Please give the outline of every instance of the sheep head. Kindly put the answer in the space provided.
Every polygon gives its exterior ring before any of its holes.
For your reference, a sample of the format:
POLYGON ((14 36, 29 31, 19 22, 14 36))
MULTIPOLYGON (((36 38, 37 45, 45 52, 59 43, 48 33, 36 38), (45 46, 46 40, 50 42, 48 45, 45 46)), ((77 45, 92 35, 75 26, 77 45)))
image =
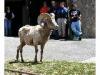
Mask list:
POLYGON ((39 15, 38 18, 38 24, 41 25, 46 28, 46 27, 50 29, 54 29, 58 27, 58 26, 55 20, 55 14, 53 13, 47 14, 49 13, 43 13, 39 15))

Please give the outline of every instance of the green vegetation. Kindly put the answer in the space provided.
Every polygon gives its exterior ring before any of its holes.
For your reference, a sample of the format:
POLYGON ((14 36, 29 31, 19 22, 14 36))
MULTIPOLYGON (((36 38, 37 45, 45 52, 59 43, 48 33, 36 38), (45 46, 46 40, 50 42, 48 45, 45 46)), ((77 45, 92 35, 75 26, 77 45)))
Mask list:
MULTIPOLYGON (((95 63, 82 63, 74 62, 60 61, 45 61, 41 64, 36 64, 29 62, 23 63, 17 62, 19 63, 12 63, 6 62, 5 65, 5 69, 9 69, 14 70, 27 72, 32 73, 36 73, 42 75, 95 75, 95 65, 96 67, 95 63)), ((6 74, 9 75, 14 75, 12 74, 6 74)))

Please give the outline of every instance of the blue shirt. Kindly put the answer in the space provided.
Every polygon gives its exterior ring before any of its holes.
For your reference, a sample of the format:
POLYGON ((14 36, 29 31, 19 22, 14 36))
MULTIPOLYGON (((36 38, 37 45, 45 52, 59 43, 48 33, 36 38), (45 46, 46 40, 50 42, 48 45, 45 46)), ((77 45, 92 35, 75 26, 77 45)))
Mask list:
POLYGON ((58 17, 67 17, 68 9, 69 8, 63 7, 58 7, 56 10, 56 15, 57 13, 58 17))

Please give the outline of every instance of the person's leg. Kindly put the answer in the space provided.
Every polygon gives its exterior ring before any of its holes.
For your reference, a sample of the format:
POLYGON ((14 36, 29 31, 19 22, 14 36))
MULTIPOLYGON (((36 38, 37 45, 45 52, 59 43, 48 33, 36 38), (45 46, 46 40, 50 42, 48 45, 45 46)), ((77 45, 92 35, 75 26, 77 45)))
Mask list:
POLYGON ((81 34, 80 35, 82 34, 81 27, 81 21, 79 21, 81 20, 77 21, 76 27, 77 31, 81 34))
POLYGON ((76 28, 76 22, 72 22, 71 25, 71 29, 73 33, 73 37, 74 35, 73 40, 78 40, 78 36, 76 28))
POLYGON ((55 30, 55 35, 54 36, 55 38, 53 39, 58 40, 59 39, 59 35, 58 30, 55 30))
POLYGON ((82 34, 81 25, 81 21, 80 20, 78 21, 77 22, 76 28, 79 33, 79 37, 78 35, 80 41, 82 37, 82 34))
POLYGON ((58 29, 59 37, 61 37, 61 18, 58 18, 57 21, 58 26, 59 25, 58 29))
POLYGON ((65 33, 66 26, 66 22, 67 22, 66 18, 63 18, 62 21, 62 37, 63 37, 67 36, 65 35, 66 31, 65 33))
POLYGON ((73 30, 74 36, 75 38, 79 39, 79 38, 82 33, 80 27, 80 22, 78 21, 74 22, 72 22, 71 26, 72 32, 73 30))
POLYGON ((4 22, 4 29, 5 33, 4 31, 6 37, 8 35, 7 24, 7 19, 5 19, 4 22))
POLYGON ((71 29, 73 32, 75 36, 76 31, 75 22, 72 22, 71 25, 71 29))
POLYGON ((52 30, 50 37, 50 39, 54 39, 54 30, 52 30))
POLYGON ((8 20, 8 33, 10 37, 11 35, 11 20, 8 20))
POLYGON ((76 36, 80 36, 81 33, 80 32, 78 29, 79 22, 78 21, 76 22, 72 22, 71 27, 72 30, 76 36))

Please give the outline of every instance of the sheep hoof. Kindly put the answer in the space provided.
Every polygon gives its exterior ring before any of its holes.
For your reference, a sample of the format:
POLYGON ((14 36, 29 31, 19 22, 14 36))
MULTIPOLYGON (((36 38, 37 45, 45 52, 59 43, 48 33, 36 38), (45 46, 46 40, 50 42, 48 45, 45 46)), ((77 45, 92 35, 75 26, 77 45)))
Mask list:
POLYGON ((44 62, 40 61, 40 65, 41 64, 44 62))
POLYGON ((22 63, 24 63, 24 60, 21 60, 22 63))
POLYGON ((34 63, 38 63, 38 61, 34 61, 34 63))
POLYGON ((40 62, 41 63, 43 63, 41 59, 40 62))
POLYGON ((15 62, 20 62, 17 60, 15 60, 15 62))

